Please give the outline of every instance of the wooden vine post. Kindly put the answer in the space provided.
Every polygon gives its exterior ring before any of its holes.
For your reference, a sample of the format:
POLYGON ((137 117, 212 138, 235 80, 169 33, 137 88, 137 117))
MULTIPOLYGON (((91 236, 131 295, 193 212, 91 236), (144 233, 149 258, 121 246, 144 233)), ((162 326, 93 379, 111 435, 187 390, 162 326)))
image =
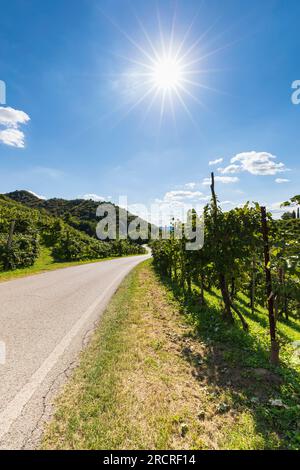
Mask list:
POLYGON ((270 361, 273 365, 277 365, 279 362, 279 344, 276 337, 276 323, 274 307, 274 294, 272 288, 272 282, 270 262, 269 230, 268 228, 266 207, 261 207, 261 213, 262 229, 264 248, 264 260, 265 266, 266 286, 266 290, 268 302, 269 325, 271 345, 270 361))
MULTIPOLYGON (((219 282, 223 300, 225 309, 224 314, 226 320, 232 323, 234 321, 233 316, 231 310, 231 303, 229 294, 228 289, 226 277, 224 273, 220 271, 219 274, 219 282)), ((212 203, 213 209, 212 213, 214 222, 215 232, 215 240, 217 244, 219 244, 218 221, 218 214, 217 197, 215 191, 215 183, 214 174, 212 171, 211 176, 211 187, 210 185, 211 190, 213 205, 212 203)))

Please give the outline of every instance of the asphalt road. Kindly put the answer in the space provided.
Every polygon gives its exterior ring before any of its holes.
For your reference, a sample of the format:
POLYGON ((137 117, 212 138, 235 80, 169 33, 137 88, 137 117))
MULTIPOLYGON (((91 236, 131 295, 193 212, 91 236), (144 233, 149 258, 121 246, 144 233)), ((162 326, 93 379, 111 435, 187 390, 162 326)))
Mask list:
POLYGON ((149 256, 138 256, 111 260, 68 268, 10 281, 0 284, 0 353, 0 399, 0 449, 30 449, 38 445, 44 422, 51 416, 53 399, 69 375, 76 362, 78 355, 96 324, 109 300, 122 280, 134 266, 149 256), (5 359, 2 352, 5 346, 5 359))

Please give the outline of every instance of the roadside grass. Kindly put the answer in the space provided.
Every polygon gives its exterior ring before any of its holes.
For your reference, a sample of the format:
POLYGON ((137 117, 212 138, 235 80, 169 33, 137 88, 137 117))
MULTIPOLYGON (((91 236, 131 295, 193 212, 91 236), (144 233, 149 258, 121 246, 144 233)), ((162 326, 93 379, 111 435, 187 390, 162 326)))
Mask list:
MULTIPOLYGON (((40 254, 33 266, 25 268, 15 269, 17 270, 0 271, 0 282, 5 281, 11 280, 17 278, 23 277, 40 273, 84 264, 97 263, 102 261, 106 261, 111 259, 115 259, 117 257, 109 257, 91 260, 80 261, 62 262, 58 262, 54 260, 51 254, 51 249, 43 246, 41 248, 40 254)), ((127 256, 136 256, 138 255, 125 255, 127 256)))
POLYGON ((82 354, 79 365, 57 401, 55 416, 46 427, 41 447, 45 449, 235 449, 260 449, 299 448, 300 408, 298 404, 300 395, 299 366, 291 363, 292 349, 289 343, 299 337, 299 321, 294 319, 280 324, 283 358, 281 368, 271 368, 268 361, 268 338, 265 310, 259 309, 254 319, 245 305, 247 298, 240 296, 240 306, 246 311, 251 332, 247 335, 238 324, 227 326, 221 322, 219 296, 217 292, 206 294, 207 307, 199 308, 197 288, 187 304, 170 283, 162 281, 152 268, 151 261, 146 261, 133 270, 120 287, 110 303, 88 347, 82 354), (269 399, 280 399, 283 405, 272 406, 269 399))
MULTIPOLYGON (((228 428, 219 442, 220 448, 229 449, 300 449, 300 365, 299 346, 295 349, 294 342, 300 340, 300 317, 277 321, 277 328, 280 345, 280 367, 270 366, 269 351, 270 346, 268 316, 266 309, 258 305, 253 316, 249 307, 249 299, 240 292, 234 303, 243 314, 249 326, 249 332, 245 332, 237 317, 234 325, 225 325, 221 317, 222 305, 220 293, 215 289, 210 292, 205 292, 205 306, 199 306, 200 293, 198 287, 193 285, 193 292, 187 301, 174 284, 165 279, 161 279, 180 304, 182 313, 188 322, 194 329, 194 337, 202 340, 207 345, 205 363, 195 372, 201 385, 213 386, 223 402, 222 408, 236 414, 236 419, 228 428)), ((193 363, 193 354, 189 353, 187 359, 193 363)))

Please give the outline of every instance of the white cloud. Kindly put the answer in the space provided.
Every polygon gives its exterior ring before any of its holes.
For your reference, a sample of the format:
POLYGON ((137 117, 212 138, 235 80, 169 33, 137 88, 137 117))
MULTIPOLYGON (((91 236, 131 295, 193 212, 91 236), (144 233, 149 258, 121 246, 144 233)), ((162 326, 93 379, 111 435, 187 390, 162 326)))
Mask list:
MULTIPOLYGON (((228 184, 240 182, 238 177, 220 176, 215 176, 215 182, 219 182, 223 184, 228 184)), ((209 178, 205 178, 202 184, 206 186, 209 186, 211 183, 211 179, 209 178)))
POLYGON ((206 201, 207 197, 203 195, 203 193, 199 191, 192 191, 178 190, 174 190, 168 192, 164 194, 163 202, 185 201, 187 200, 192 201, 190 200, 199 201, 206 201))
POLYGON ((120 199, 115 203, 119 206, 125 208, 130 212, 158 226, 169 226, 172 220, 172 219, 185 221, 188 213, 191 209, 195 209, 198 214, 202 214, 205 205, 211 196, 207 196, 199 191, 172 190, 165 193, 162 197, 151 200, 146 205, 140 204, 129 204, 126 197, 124 201, 120 199))
POLYGON ((27 190, 27 192, 31 194, 40 199, 45 200, 46 200, 46 197, 38 194, 30 190, 27 190))
POLYGON ((233 173, 248 172, 254 175, 275 175, 282 172, 288 171, 284 163, 281 162, 277 163, 274 161, 277 157, 269 153, 265 152, 260 152, 252 151, 250 152, 245 152, 238 154, 230 160, 230 165, 224 168, 220 168, 217 170, 223 174, 233 173))
POLYGON ((211 166, 219 164, 223 162, 223 158, 218 158, 220 159, 214 159, 216 160, 209 161, 209 165, 211 166))
POLYGON ((186 219, 187 212, 193 208, 200 214, 202 213, 204 206, 210 198, 199 191, 172 190, 164 194, 163 198, 156 198, 151 205, 151 213, 149 217, 143 217, 157 225, 169 225, 172 218, 174 218, 182 221, 186 219))
POLYGON ((19 129, 20 125, 28 123, 30 118, 25 112, 8 107, 0 107, 0 126, 4 127, 4 129, 0 129, 0 143, 10 146, 20 148, 25 148, 24 139, 25 137, 23 132, 19 129))
POLYGON ((192 182, 188 183, 187 183, 183 186, 186 188, 192 190, 196 188, 197 184, 198 183, 192 182))
POLYGON ((277 178, 276 180, 275 178, 275 182, 278 184, 280 184, 289 183, 290 181, 289 179, 281 178, 277 178))
POLYGON ((107 199, 103 197, 93 193, 91 194, 86 194, 82 196, 78 196, 78 198, 86 200, 92 200, 96 202, 106 201, 105 200, 107 199))
POLYGON ((279 218, 281 217, 283 213, 289 212, 293 212, 294 208, 292 207, 282 207, 283 202, 276 202, 268 205, 268 210, 272 212, 272 213, 275 218, 279 218))
POLYGON ((240 165, 231 164, 224 168, 218 168, 218 172, 222 173, 223 174, 229 174, 240 173, 238 172, 242 171, 240 165))
POLYGON ((0 143, 2 143, 9 146, 20 148, 24 148, 25 144, 24 141, 25 137, 23 132, 17 129, 13 128, 6 128, 8 129, 0 130, 0 143))
POLYGON ((274 210, 279 210, 281 211, 282 209, 281 204, 282 206, 283 202, 274 202, 276 203, 271 203, 268 207, 269 209, 274 210))
POLYGON ((229 200, 225 200, 227 201, 221 201, 220 204, 222 206, 234 206, 237 204, 229 200))
POLYGON ((3 125, 8 127, 17 128, 21 124, 26 124, 30 119, 28 115, 25 112, 8 107, 0 107, 0 125, 3 125))

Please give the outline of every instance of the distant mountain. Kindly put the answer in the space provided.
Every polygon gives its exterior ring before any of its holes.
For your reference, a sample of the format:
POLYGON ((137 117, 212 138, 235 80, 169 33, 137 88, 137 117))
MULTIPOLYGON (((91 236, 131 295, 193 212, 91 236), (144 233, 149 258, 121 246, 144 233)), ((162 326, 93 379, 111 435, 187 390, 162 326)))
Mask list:
MULTIPOLYGON (((96 226, 99 219, 96 216, 97 207, 105 202, 96 202, 92 200, 76 199, 72 200, 68 200, 60 198, 42 199, 30 192, 25 190, 19 190, 5 194, 5 196, 28 207, 45 211, 54 216, 63 218, 67 223, 78 230, 82 231, 93 237, 96 237, 96 226)), ((137 217, 128 212, 127 213, 128 224, 133 220, 137 217)), ((118 225, 118 216, 121 210, 127 212, 115 205, 117 212, 117 227, 118 225)), ((145 240, 142 240, 137 243, 145 243, 145 240)), ((148 224, 148 234, 150 229, 150 224, 148 224)), ((143 238, 148 237, 145 233, 143 238)))

